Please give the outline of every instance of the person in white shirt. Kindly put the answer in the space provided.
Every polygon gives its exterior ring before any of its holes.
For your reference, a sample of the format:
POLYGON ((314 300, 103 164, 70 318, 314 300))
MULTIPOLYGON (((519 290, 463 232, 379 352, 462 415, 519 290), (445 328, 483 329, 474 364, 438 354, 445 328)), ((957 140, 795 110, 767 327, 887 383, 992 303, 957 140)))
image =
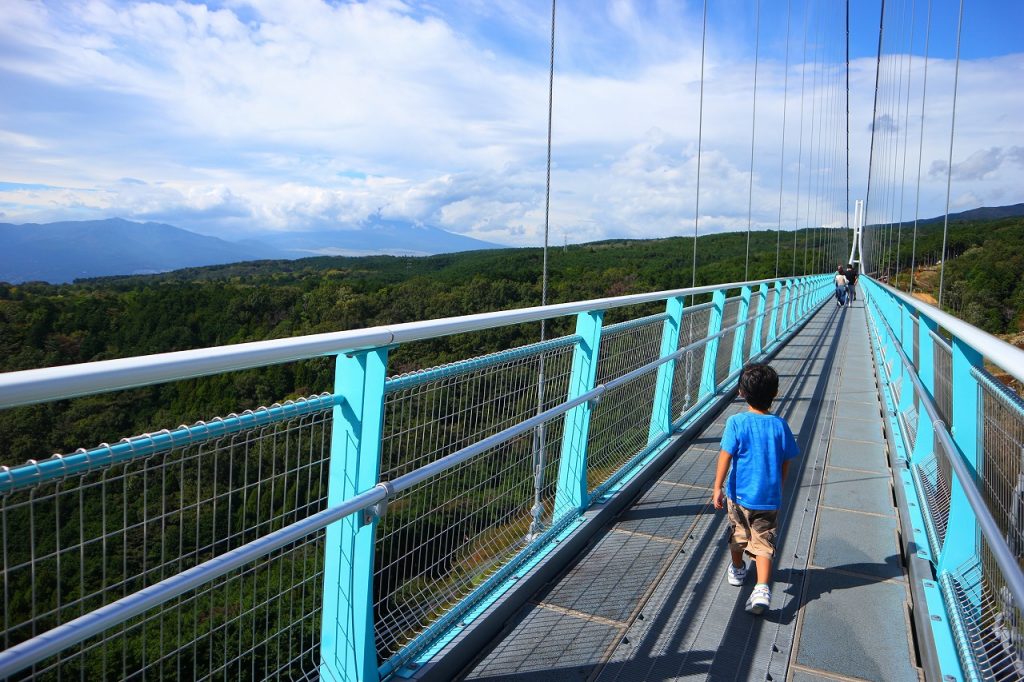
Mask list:
POLYGON ((837 307, 841 307, 847 304, 848 282, 847 278, 844 273, 844 267, 840 263, 835 278, 837 307))

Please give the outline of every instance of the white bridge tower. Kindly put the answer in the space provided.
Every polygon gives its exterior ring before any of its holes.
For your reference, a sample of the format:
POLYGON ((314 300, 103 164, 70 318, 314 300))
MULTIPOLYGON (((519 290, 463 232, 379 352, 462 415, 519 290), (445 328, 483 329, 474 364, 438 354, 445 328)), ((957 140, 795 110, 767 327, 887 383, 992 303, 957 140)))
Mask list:
POLYGON ((850 255, 848 263, 858 265, 858 272, 862 272, 863 244, 862 245, 864 216, 864 200, 857 199, 855 203, 855 210, 853 224, 853 236, 850 255))

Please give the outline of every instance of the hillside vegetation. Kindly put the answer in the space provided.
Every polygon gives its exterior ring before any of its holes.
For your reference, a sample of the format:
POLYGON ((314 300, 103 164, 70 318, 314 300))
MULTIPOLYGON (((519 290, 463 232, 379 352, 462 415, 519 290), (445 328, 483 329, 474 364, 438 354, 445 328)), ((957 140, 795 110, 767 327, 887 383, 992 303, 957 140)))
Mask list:
MULTIPOLYGON (((475 252, 427 257, 329 257, 205 267, 148 276, 99 278, 62 286, 33 283, 0 286, 0 371, 11 371, 429 319, 537 305, 541 298, 541 253, 539 248, 475 252)), ((330 389, 333 364, 325 358, 41 406, 0 412, 0 450, 4 465, 182 423, 330 389)), ((561 302, 690 286, 693 242, 685 237, 642 241, 610 241, 550 250, 549 302, 561 302)), ((533 324, 413 344, 391 353, 390 374, 535 341, 540 327, 533 324)), ((700 237, 696 284, 743 280, 746 235, 737 233, 700 237)), ((794 253, 792 232, 781 234, 781 274, 824 268, 823 257, 812 248, 821 232, 800 233, 794 253)), ((776 232, 752 235, 750 278, 775 276, 776 232)), ((611 310, 607 319, 613 321, 655 310, 611 310)), ((568 331, 569 319, 550 324, 549 335, 568 331)))
MULTIPOLYGON (((943 287, 943 307, 960 318, 991 333, 1016 340, 1024 328, 1024 218, 1013 217, 986 221, 952 222, 949 230, 943 287)), ((938 299, 940 263, 942 250, 942 224, 938 223, 919 227, 914 274, 914 292, 938 299)), ((911 226, 904 225, 901 248, 896 248, 898 234, 894 235, 892 246, 884 251, 879 261, 883 272, 893 272, 889 282, 904 290, 909 290, 911 259, 911 226), (891 267, 885 267, 891 261, 891 267)))

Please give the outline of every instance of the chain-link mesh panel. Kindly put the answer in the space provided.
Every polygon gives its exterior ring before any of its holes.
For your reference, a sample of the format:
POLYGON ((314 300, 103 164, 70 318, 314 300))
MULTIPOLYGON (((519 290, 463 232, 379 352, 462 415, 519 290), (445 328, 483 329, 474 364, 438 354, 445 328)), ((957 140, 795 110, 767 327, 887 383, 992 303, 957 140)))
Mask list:
POLYGON ((932 549, 935 554, 939 553, 944 542, 948 523, 951 493, 950 483, 949 479, 942 476, 938 459, 944 459, 945 454, 932 452, 923 458, 922 462, 913 466, 913 471, 916 481, 919 497, 931 522, 928 531, 932 549))
MULTIPOLYGON (((379 657, 388 659, 522 549, 528 541, 551 523, 564 416, 524 434, 395 496, 377 527, 374 580, 376 641, 379 657)), ((496 357, 467 371, 440 372, 436 369, 404 375, 392 386, 409 386, 386 392, 381 479, 388 480, 418 468, 532 417, 540 409, 548 409, 566 401, 574 347, 568 345, 506 360, 496 357), (542 392, 539 384, 541 373, 545 379, 542 392)))
POLYGON ((770 330, 770 324, 773 314, 776 316, 776 324, 778 324, 779 311, 773 311, 772 308, 778 304, 778 293, 773 289, 769 289, 768 295, 765 308, 765 313, 762 324, 761 337, 761 346, 763 351, 768 347, 770 330))
MULTIPOLYGON (((672 417, 677 419, 700 400, 699 391, 703 366, 705 345, 686 353, 675 362, 672 396, 672 417)), ((680 329, 678 348, 684 348, 701 339, 706 338, 709 326, 710 314, 709 307, 684 313, 680 329)))
POLYGON ((1007 681, 1024 679, 1024 661, 1021 656, 1024 643, 1024 622, 1019 605, 1015 604, 1003 581, 986 542, 982 537, 981 560, 973 559, 959 570, 941 575, 940 580, 954 616, 953 628, 958 647, 972 679, 1007 681))
POLYGON ((388 659, 519 553, 541 531, 536 522, 550 523, 554 507, 564 415, 547 423, 546 438, 541 446, 535 433, 524 434, 394 496, 377 529, 375 583, 376 638, 379 657, 388 659))
MULTIPOLYGON (((3 646, 9 647, 324 509, 326 503, 332 410, 328 408, 211 440, 194 439, 191 443, 8 493, 0 497, 0 528, 3 550, 3 646)), ((203 679, 232 676, 248 678, 296 677, 317 671, 319 652, 319 615, 324 552, 321 532, 151 611, 49 659, 24 674, 42 677, 81 677, 87 679, 203 679)), ((149 436, 125 442, 144 446, 149 436)))
MULTIPOLYGON (((914 452, 916 445, 918 421, 919 416, 917 404, 913 404, 908 410, 899 413, 899 417, 903 431, 906 437, 906 443, 910 453, 914 452)), ((911 387, 910 389, 916 397, 916 392, 911 387)))
MULTIPOLYGON (((728 375, 735 338, 735 329, 718 338, 717 355, 715 363, 715 386, 719 387, 728 375)), ((727 299, 724 309, 721 328, 725 329, 737 323, 740 301, 738 296, 727 299)))
MULTIPOLYGON (((933 338, 934 386, 934 402, 939 415, 948 428, 952 425, 952 359, 949 347, 933 338)), ((951 465, 945 457, 939 456, 937 464, 938 474, 944 482, 947 490, 951 489, 952 473, 951 465)), ((938 446, 937 442, 933 440, 933 452, 938 446)))
POLYGON ((1019 557, 1024 556, 1024 452, 1024 401, 1008 388, 998 385, 995 378, 983 371, 984 379, 979 382, 982 397, 983 431, 982 439, 983 459, 981 466, 984 498, 1012 552, 1019 557))
POLYGON ((760 302, 761 295, 758 290, 752 293, 747 316, 747 322, 744 329, 743 350, 742 359, 744 363, 750 356, 750 352, 753 342, 754 334, 757 318, 758 307, 760 302))
MULTIPOLYGON (((605 481, 647 445, 657 374, 655 369, 607 391, 592 412, 587 457, 587 488, 591 491, 605 481)), ((600 361, 598 366, 597 383, 606 383, 657 359, 659 355, 663 323, 659 321, 627 328, 602 336, 600 361)))
POLYGON ((598 366, 594 385, 604 384, 646 364, 655 360, 659 357, 664 324, 663 316, 657 314, 649 323, 642 320, 611 326, 602 333, 598 366))

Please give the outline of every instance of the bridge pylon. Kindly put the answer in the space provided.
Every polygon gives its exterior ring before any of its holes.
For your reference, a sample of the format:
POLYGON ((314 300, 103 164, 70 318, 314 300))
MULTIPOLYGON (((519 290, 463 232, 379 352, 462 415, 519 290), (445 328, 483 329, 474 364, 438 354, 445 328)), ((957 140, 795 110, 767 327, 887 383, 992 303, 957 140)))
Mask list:
POLYGON ((857 199, 855 203, 855 208, 853 224, 853 236, 850 255, 848 261, 849 264, 857 264, 859 272, 863 271, 862 263, 863 253, 863 244, 864 200, 857 199))

